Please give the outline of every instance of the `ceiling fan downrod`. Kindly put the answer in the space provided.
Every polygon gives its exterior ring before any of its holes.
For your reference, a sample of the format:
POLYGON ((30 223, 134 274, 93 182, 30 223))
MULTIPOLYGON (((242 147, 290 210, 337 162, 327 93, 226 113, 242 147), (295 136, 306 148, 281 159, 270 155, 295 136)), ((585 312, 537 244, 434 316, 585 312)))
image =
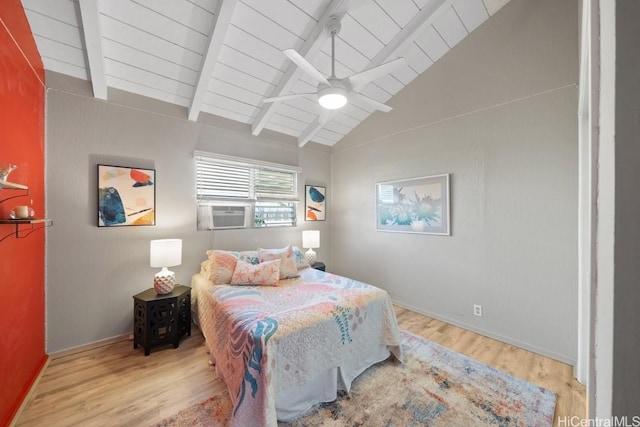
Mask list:
POLYGON ((335 37, 339 32, 341 28, 340 22, 337 16, 331 16, 328 20, 326 26, 328 31, 331 35, 331 78, 336 78, 335 71, 335 37))

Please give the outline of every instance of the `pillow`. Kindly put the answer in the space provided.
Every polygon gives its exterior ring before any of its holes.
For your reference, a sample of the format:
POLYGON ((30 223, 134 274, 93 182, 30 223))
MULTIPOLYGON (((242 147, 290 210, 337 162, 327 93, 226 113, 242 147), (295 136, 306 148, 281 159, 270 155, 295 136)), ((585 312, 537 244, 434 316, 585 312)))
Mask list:
POLYGON ((303 268, 310 267, 310 265, 307 260, 305 254, 299 248, 294 246, 292 249, 294 253, 295 263, 296 261, 296 266, 298 270, 303 268))
POLYGON ((234 255, 229 252, 221 250, 211 250, 206 252, 209 258, 208 278, 215 284, 229 284, 236 267, 238 260, 234 255))
POLYGON ((237 256, 237 258, 250 264, 254 264, 254 265, 259 263, 259 258, 258 251, 256 250, 251 250, 247 251, 235 252, 233 254, 237 256))
POLYGON ((260 263, 273 260, 280 259, 280 279, 295 277, 299 276, 297 269, 294 254, 290 245, 282 249, 259 249, 259 257, 260 263))
POLYGON ((267 261, 256 265, 240 260, 238 260, 230 282, 233 285, 252 285, 273 286, 277 286, 279 282, 280 266, 280 259, 275 259, 277 260, 267 261))
MULTIPOLYGON (((234 256, 238 259, 242 260, 251 264, 259 264, 258 250, 249 250, 247 251, 224 251, 234 256)), ((207 250, 207 256, 210 257, 214 250, 207 250)))

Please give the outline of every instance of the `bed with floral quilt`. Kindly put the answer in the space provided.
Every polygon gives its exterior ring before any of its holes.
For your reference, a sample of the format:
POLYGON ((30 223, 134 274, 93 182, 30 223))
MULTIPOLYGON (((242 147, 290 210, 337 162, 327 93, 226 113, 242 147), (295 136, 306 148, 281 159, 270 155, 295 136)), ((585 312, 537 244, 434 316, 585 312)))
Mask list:
POLYGON ((208 260, 202 263, 201 272, 193 276, 192 285, 198 322, 206 341, 211 359, 219 377, 226 383, 233 405, 232 426, 277 426, 277 421, 290 421, 305 413, 316 403, 336 400, 338 390, 349 391, 351 382, 368 367, 391 356, 402 362, 399 330, 390 298, 386 291, 365 283, 310 268, 298 248, 287 247, 282 249, 235 252, 214 250, 208 252, 208 260))

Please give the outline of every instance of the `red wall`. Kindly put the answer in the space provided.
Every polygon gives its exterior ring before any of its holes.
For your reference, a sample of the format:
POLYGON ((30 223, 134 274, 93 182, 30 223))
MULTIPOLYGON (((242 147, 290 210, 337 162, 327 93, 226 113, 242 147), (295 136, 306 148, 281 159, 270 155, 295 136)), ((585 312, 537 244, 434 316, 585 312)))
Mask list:
MULTIPOLYGON (((45 91, 43 66, 20 0, 0 0, 0 164, 11 163, 18 165, 17 169, 10 174, 9 181, 29 186, 30 194, 0 203, 0 218, 8 218, 10 210, 17 205, 32 205, 38 217, 44 217, 44 109, 45 91)), ((38 230, 24 238, 8 237, 0 242, 0 295, 3 299, 0 314, 0 426, 9 424, 47 360, 45 352, 44 263, 45 244, 44 231, 38 230)), ((0 201, 10 196, 25 194, 21 191, 0 189, 0 201)), ((15 230, 14 225, 0 225, 0 239, 15 230)))

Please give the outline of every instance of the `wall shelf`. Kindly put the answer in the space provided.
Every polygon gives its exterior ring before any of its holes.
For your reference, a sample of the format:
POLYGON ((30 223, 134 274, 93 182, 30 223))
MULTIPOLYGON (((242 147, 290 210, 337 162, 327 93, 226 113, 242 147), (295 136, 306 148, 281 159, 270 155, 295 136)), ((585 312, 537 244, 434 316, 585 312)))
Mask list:
MULTIPOLYGON (((15 227, 14 231, 0 238, 0 242, 13 235, 17 238, 24 238, 31 234, 32 232, 52 225, 53 221, 50 219, 29 218, 25 219, 0 219, 0 225, 11 225, 15 227), (27 227, 20 227, 22 226, 29 226, 27 227)), ((0 190, 19 190, 24 191, 24 194, 13 195, 0 200, 1 203, 14 198, 29 195, 29 190, 28 186, 10 182, 4 180, 0 180, 0 190)))
POLYGON ((32 219, 0 219, 0 225, 11 225, 15 227, 15 230, 8 234, 0 238, 0 242, 13 235, 17 238, 24 238, 31 234, 34 231, 48 227, 53 224, 53 220, 49 219, 42 219, 34 218, 32 219), (27 225, 30 227, 21 227, 21 225, 27 225))

